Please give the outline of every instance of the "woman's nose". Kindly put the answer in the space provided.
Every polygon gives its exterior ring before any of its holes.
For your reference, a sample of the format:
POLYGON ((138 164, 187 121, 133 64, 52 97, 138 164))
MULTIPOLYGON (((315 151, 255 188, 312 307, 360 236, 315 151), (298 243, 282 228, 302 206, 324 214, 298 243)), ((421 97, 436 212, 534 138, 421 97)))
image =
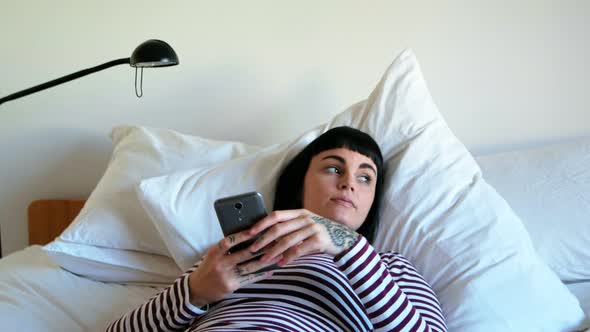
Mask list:
POLYGON ((339 189, 344 190, 350 190, 354 192, 355 191, 354 180, 352 176, 342 176, 340 180, 339 187, 339 189))

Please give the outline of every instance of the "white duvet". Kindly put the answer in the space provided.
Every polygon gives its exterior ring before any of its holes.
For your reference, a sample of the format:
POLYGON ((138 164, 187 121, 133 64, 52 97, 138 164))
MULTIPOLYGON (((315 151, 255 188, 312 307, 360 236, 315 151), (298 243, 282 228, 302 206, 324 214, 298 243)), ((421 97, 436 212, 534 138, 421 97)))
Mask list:
POLYGON ((49 258, 40 246, 32 246, 0 259, 0 331, 103 331, 109 323, 142 303, 160 290, 147 286, 128 286, 98 282, 77 276, 62 269, 49 258))
MULTIPOLYGON (((31 246, 0 259, 0 322, 2 331, 103 331, 109 323, 145 301, 162 289, 148 286, 135 286, 98 282, 77 276, 62 269, 49 258, 40 246, 31 246)), ((590 315, 590 282, 567 285, 580 301, 582 307, 586 313, 590 315)))
MULTIPOLYGON (((587 317, 590 317, 590 280, 585 282, 581 282, 577 283, 567 284, 566 285, 571 292, 578 298, 579 302, 587 317)), ((585 327, 590 329, 590 321, 587 321, 585 327)), ((589 329, 584 331, 590 331, 589 329)))

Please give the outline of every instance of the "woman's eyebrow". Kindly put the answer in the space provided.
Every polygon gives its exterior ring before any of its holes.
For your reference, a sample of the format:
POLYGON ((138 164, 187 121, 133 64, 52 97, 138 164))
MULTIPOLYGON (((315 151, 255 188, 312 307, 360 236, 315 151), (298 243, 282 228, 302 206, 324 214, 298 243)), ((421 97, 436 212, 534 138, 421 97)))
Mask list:
MULTIPOLYGON (((343 158, 337 155, 329 155, 323 158, 322 159, 322 160, 329 159, 334 159, 342 163, 342 164, 346 164, 346 160, 343 158)), ((367 163, 363 163, 358 167, 361 168, 366 168, 371 169, 376 175, 377 173, 377 172, 373 166, 367 163)))
POLYGON ((373 166, 367 163, 362 163, 364 164, 361 164, 359 168, 366 168, 371 169, 374 173, 376 176, 377 172, 373 166))
POLYGON ((337 155, 329 155, 321 159, 323 160, 333 158, 331 159, 335 159, 344 164, 346 164, 346 163, 345 159, 337 155))

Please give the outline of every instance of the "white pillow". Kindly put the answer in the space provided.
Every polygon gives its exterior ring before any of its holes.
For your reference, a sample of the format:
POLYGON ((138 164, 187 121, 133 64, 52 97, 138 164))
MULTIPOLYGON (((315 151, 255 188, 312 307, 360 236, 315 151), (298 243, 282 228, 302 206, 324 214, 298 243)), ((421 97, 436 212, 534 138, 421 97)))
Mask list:
POLYGON ((75 243, 68 243, 60 241, 53 241, 43 249, 50 254, 54 262, 64 269, 81 276, 94 280, 119 283, 148 285, 171 284, 182 272, 174 261, 167 256, 156 255, 117 249, 104 248, 75 243))
POLYGON ((74 273, 102 281, 133 282, 148 282, 159 281, 167 283, 174 280, 181 272, 172 260, 158 233, 137 200, 134 188, 143 179, 193 167, 218 163, 258 149, 241 143, 211 140, 179 133, 171 130, 134 126, 118 126, 113 129, 110 136, 114 146, 111 159, 103 176, 91 194, 80 213, 69 227, 53 242, 44 247, 45 251, 64 268, 74 273), (102 269, 88 268, 89 264, 102 267, 102 269), (99 270, 108 270, 112 273, 103 273, 99 270))
POLYGON ((590 280, 590 138, 540 148, 496 154, 477 158, 485 177, 506 199, 521 218, 532 239, 534 245, 539 255, 557 274, 562 280, 570 282, 590 280))
POLYGON ((582 325, 585 317, 576 299, 545 264, 539 259, 521 222, 501 197, 482 179, 479 168, 465 147, 452 134, 433 102, 412 51, 404 51, 394 62, 366 102, 357 104, 335 117, 329 124, 320 126, 285 144, 273 146, 214 167, 203 167, 142 181, 138 189, 140 200, 160 232, 169 251, 182 269, 188 267, 210 246, 223 237, 212 206, 215 198, 256 190, 263 194, 268 208, 272 206, 273 191, 278 175, 285 163, 313 139, 329 128, 348 124, 371 134, 381 146, 389 172, 386 182, 380 227, 375 245, 378 250, 393 250, 401 252, 413 262, 438 294, 451 331, 570 331, 582 325))

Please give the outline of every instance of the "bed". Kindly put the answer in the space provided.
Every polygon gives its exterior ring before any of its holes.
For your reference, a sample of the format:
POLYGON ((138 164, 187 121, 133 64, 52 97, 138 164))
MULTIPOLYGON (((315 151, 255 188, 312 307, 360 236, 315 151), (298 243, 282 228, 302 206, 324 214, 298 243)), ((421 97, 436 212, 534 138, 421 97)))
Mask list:
MULTIPOLYGON (((85 200, 75 199, 46 199, 32 202, 28 208, 29 236, 29 247, 14 253, 0 260, 0 311, 3 329, 9 331, 23 330, 30 331, 98 331, 104 329, 108 323, 146 300, 163 287, 153 286, 141 286, 99 282, 78 276, 61 268, 42 250, 42 246, 50 242, 68 226, 83 207, 85 200)), ((537 157, 536 149, 482 156, 478 159, 484 170, 493 175, 498 187, 502 188, 506 183, 496 178, 496 172, 503 172, 512 181, 517 174, 514 165, 510 171, 497 164, 501 161, 521 159, 520 164, 527 162, 527 158, 537 157)), ((590 281, 567 283, 567 287, 579 300, 586 313, 590 315, 590 281)), ((555 162, 562 147, 571 148, 572 143, 560 145, 560 149, 553 149, 551 160, 555 162)), ((536 169, 551 169, 552 165, 537 162, 536 169)), ((511 198, 511 193, 504 191, 504 195, 511 198)), ((521 182, 521 189, 526 185, 521 182)), ((578 141, 577 145, 585 146, 578 141)))
POLYGON ((263 148, 236 142, 217 141, 179 133, 168 129, 121 125, 112 130, 113 154, 103 177, 87 199, 50 199, 32 202, 29 208, 29 247, 0 259, 0 323, 3 330, 52 331, 101 331, 110 322, 145 301, 171 282, 209 246, 220 238, 220 231, 211 208, 212 199, 231 193, 258 190, 267 198, 271 196, 273 181, 281 165, 326 128, 342 125, 354 126, 371 134, 381 145, 388 167, 395 169, 386 185, 381 228, 375 243, 376 248, 399 251, 414 263, 440 297, 450 331, 590 331, 590 283, 587 244, 590 240, 587 222, 590 216, 590 139, 490 155, 474 158, 450 131, 433 104, 413 55, 406 51, 393 63, 368 99, 353 105, 329 121, 288 142, 263 148))

